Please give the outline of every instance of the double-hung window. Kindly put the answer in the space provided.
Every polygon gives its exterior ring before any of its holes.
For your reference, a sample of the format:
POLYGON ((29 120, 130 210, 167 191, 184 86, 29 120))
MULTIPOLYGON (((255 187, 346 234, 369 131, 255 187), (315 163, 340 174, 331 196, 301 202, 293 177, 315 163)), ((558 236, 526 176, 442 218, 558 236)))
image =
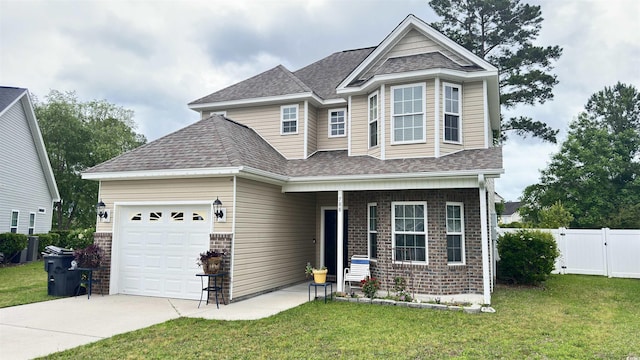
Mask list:
POLYGON ((461 143, 461 88, 457 85, 445 83, 443 86, 444 88, 444 141, 456 143, 461 143))
POLYGON ((28 234, 32 235, 33 233, 34 235, 35 229, 36 213, 32 213, 34 212, 30 213, 29 221, 28 234))
POLYGON ((413 143, 424 142, 426 138, 425 108, 426 96, 425 84, 411 84, 413 85, 397 86, 391 88, 392 98, 392 113, 393 143, 399 144, 404 143, 413 143))
POLYGON ((378 117, 379 119, 378 91, 368 96, 368 139, 369 137, 368 146, 370 149, 378 145, 378 117))
POLYGON ((375 203, 369 203, 368 206, 368 255, 370 259, 376 259, 377 257, 377 204, 375 203))
POLYGON ((11 213, 10 232, 13 233, 17 233, 18 229, 19 213, 19 211, 15 211, 15 210, 11 213))
POLYGON ((345 128, 346 120, 346 109, 333 109, 329 110, 328 117, 329 118, 328 135, 330 137, 342 137, 346 135, 346 126, 345 128))
POLYGON ((446 205, 446 219, 447 241, 447 260, 449 265, 458 264, 465 264, 464 219, 464 212, 463 203, 458 203, 448 202, 446 205))
POLYGON ((427 202, 392 202, 392 209, 394 260, 401 262, 416 262, 427 263, 427 225, 426 227, 427 215, 426 210, 427 206, 427 202))
POLYGON ((298 105, 287 105, 281 107, 281 135, 292 134, 297 134, 298 130, 298 105))

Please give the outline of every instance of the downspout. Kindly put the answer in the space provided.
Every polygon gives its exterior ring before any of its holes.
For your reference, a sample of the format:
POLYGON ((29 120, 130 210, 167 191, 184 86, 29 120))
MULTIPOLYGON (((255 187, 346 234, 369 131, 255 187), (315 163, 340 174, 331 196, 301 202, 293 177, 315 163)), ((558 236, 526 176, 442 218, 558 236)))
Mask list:
POLYGON ((439 113, 440 107, 440 78, 436 76, 434 86, 434 99, 435 97, 434 105, 434 119, 435 117, 434 126, 434 152, 436 158, 440 157, 440 111, 439 113))
POLYGON ((304 146, 303 155, 304 159, 307 159, 308 155, 308 102, 306 99, 304 102, 304 127, 303 148, 304 146))
POLYGON ((233 299, 234 271, 235 247, 236 218, 237 208, 237 176, 233 175, 233 210, 232 223, 231 254, 229 274, 230 278, 229 285, 229 302, 233 299))
POLYGON ((386 138, 385 119, 386 115, 385 106, 386 101, 385 98, 385 93, 386 89, 383 83, 380 88, 379 116, 380 138, 380 159, 385 161, 386 157, 386 138))
POLYGON ((337 264, 336 269, 337 275, 337 291, 341 292, 345 290, 343 289, 344 283, 344 276, 343 271, 344 266, 343 261, 343 249, 344 237, 343 231, 344 227, 343 206, 343 190, 338 190, 337 217, 337 264))
POLYGON ((490 268, 491 264, 489 262, 489 247, 488 224, 486 192, 486 187, 484 174, 479 174, 478 177, 479 192, 480 208, 481 241, 482 253, 483 290, 483 302, 486 306, 491 304, 490 286, 490 268))

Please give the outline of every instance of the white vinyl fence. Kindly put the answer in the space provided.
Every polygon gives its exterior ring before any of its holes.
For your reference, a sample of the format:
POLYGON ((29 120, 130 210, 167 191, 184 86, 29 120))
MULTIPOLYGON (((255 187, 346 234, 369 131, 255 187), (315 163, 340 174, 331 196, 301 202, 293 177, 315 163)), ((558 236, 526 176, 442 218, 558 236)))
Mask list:
MULTIPOLYGON (((632 278, 640 278, 640 230, 614 230, 606 228, 597 230, 583 229, 537 229, 539 230, 552 233, 555 239, 561 254, 556 261, 554 273, 565 274, 577 274, 600 275, 611 277, 632 278)), ((517 231, 521 229, 498 228, 498 235, 517 231)))

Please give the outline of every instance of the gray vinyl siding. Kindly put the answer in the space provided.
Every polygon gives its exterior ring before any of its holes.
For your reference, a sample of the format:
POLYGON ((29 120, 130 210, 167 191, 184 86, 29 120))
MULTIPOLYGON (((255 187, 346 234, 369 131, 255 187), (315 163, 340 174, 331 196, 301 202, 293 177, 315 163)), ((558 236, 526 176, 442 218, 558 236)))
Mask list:
POLYGON ((27 234, 29 225, 29 212, 36 213, 36 219, 34 233, 47 233, 51 228, 53 199, 50 192, 32 134, 27 121, 26 114, 21 101, 17 101, 0 118, 0 232, 9 232, 12 209, 19 211, 18 233, 27 234), (38 213, 39 208, 45 209, 45 213, 38 213))
POLYGON ((241 297, 302 281, 305 279, 303 272, 306 262, 313 262, 315 257, 315 211, 316 207, 315 194, 299 193, 282 193, 281 187, 238 178, 236 187, 237 197, 236 209, 237 213, 234 246, 233 298, 241 297))

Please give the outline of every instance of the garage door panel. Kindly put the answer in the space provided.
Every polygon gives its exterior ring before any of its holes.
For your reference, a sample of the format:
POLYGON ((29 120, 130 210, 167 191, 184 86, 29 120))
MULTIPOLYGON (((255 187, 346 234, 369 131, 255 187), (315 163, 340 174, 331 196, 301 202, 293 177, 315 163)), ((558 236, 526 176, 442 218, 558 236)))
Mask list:
POLYGON ((209 208, 205 206, 132 206, 121 212, 121 220, 122 228, 118 230, 120 247, 119 253, 120 263, 118 276, 120 292, 131 294, 191 299, 198 299, 200 295, 200 282, 194 275, 202 270, 196 264, 198 254, 209 248, 209 222, 200 220, 194 222, 193 219, 208 219, 209 208), (129 215, 138 220, 130 221, 129 215), (149 221, 152 217, 158 221, 149 221), (194 212, 200 215, 194 217, 194 212))

